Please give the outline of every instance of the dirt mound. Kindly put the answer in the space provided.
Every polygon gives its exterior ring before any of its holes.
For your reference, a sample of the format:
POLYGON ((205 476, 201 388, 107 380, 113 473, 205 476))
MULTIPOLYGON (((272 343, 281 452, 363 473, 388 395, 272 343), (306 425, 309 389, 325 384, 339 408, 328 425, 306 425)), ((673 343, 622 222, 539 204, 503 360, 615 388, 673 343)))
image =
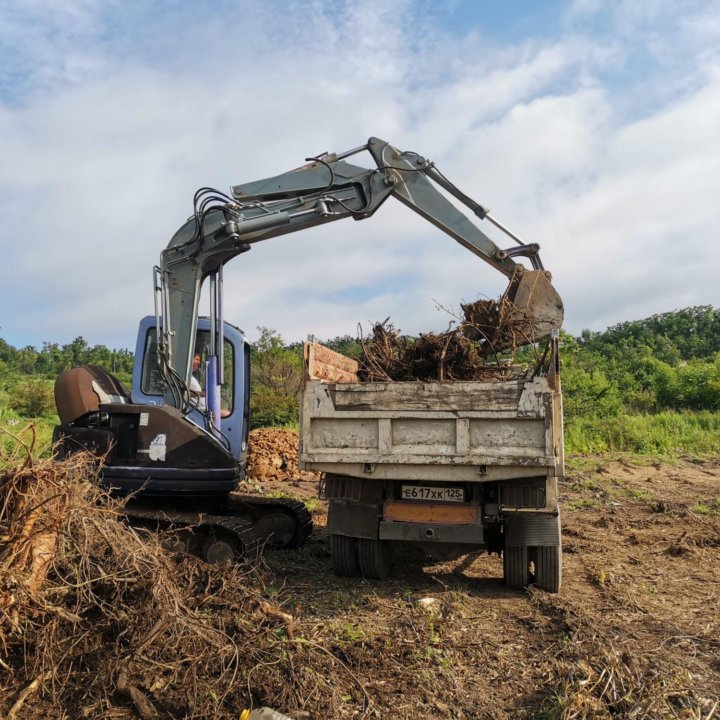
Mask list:
POLYGON ((316 473, 300 471, 298 464, 298 452, 299 440, 297 431, 279 429, 259 428, 250 432, 249 441, 247 475, 249 479, 261 482, 268 481, 277 481, 312 480, 318 477, 316 473))

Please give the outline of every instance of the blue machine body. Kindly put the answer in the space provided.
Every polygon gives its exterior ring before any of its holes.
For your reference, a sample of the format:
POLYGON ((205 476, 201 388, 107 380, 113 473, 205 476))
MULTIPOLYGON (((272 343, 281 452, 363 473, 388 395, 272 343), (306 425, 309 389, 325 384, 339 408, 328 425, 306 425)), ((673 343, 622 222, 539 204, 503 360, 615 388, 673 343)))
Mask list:
MULTIPOLYGON (((250 347, 242 331, 229 323, 224 323, 224 362, 223 385, 212 387, 212 376, 217 374, 207 371, 211 365, 210 350, 210 322, 209 318, 199 317, 197 327, 195 353, 201 357, 201 366, 197 378, 208 399, 213 394, 219 394, 221 410, 219 443, 223 444, 244 469, 246 459, 249 422, 250 369, 250 347)), ((140 321, 136 344, 131 395, 132 403, 147 405, 164 405, 165 386, 162 380, 157 359, 156 316, 146 316, 140 321)), ((208 430, 207 413, 195 406, 186 416, 200 428, 208 430)))

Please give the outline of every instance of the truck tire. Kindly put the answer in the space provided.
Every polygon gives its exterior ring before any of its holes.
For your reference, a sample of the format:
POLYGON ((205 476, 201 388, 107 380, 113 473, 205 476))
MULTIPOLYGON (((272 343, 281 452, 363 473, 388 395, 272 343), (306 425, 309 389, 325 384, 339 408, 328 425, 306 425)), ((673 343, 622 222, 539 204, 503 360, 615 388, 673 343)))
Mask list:
POLYGON ((539 588, 551 593, 555 593, 559 592, 562 582, 562 549, 559 545, 550 547, 536 547, 535 574, 536 582, 539 588))
POLYGON ((503 559, 504 581, 507 587, 514 590, 519 590, 527 586, 529 581, 529 570, 528 549, 526 545, 519 547, 506 547, 503 551, 503 559))
POLYGON ((330 534, 330 544, 332 568, 335 575, 346 577, 353 577, 359 575, 359 569, 358 556, 354 538, 336 534, 330 534))
POLYGON ((380 540, 374 540, 362 538, 358 540, 358 557, 360 570, 363 577, 370 579, 384 579, 389 576, 392 565, 392 546, 389 542, 380 540))

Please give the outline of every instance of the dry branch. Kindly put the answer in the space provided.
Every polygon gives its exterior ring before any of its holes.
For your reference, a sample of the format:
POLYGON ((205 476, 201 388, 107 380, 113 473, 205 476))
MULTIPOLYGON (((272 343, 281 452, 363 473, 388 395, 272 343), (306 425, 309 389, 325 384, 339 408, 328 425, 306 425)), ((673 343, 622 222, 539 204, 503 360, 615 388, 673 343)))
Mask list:
POLYGON ((98 489, 95 459, 78 455, 61 464, 33 461, 0 476, 0 705, 0 717, 57 716, 58 708, 65 717, 171 718, 190 717, 237 718, 241 708, 265 705, 293 713, 313 694, 318 716, 329 713, 338 702, 345 667, 329 651, 301 642, 294 617, 265 600, 263 568, 208 566, 196 558, 172 553, 163 547, 161 534, 128 526, 122 519, 122 504, 98 489))
POLYGON ((533 342, 534 334, 527 314, 515 307, 505 296, 498 300, 479 300, 474 303, 461 305, 463 316, 444 333, 424 333, 415 339, 404 336, 387 320, 373 324, 370 337, 360 337, 362 351, 358 376, 365 382, 402 381, 454 381, 505 380, 512 376, 512 363, 516 350, 533 342))

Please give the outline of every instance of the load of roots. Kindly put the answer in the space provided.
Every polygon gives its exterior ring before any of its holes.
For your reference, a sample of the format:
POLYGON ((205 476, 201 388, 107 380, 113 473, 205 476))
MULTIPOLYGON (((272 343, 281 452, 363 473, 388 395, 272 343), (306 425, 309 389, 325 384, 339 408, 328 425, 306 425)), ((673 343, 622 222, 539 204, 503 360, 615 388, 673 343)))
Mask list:
POLYGON ((207 565, 197 558, 172 552, 158 532, 131 528, 123 519, 123 505, 98 488, 96 458, 78 454, 61 463, 32 460, 29 452, 20 466, 0 448, 0 716, 12 720, 37 717, 146 718, 208 717, 237 719, 245 708, 267 705, 289 713, 298 710, 301 702, 318 714, 330 712, 342 684, 335 676, 343 671, 330 654, 317 652, 295 629, 295 620, 264 594, 266 571, 261 567, 207 565))
POLYGON ((473 303, 461 305, 463 315, 446 332, 421 334, 417 339, 405 336, 387 320, 374 324, 369 338, 360 338, 361 348, 359 376, 362 381, 452 381, 507 380, 518 370, 512 365, 517 349, 534 343, 533 324, 526 314, 504 296, 498 300, 479 300, 473 303))

